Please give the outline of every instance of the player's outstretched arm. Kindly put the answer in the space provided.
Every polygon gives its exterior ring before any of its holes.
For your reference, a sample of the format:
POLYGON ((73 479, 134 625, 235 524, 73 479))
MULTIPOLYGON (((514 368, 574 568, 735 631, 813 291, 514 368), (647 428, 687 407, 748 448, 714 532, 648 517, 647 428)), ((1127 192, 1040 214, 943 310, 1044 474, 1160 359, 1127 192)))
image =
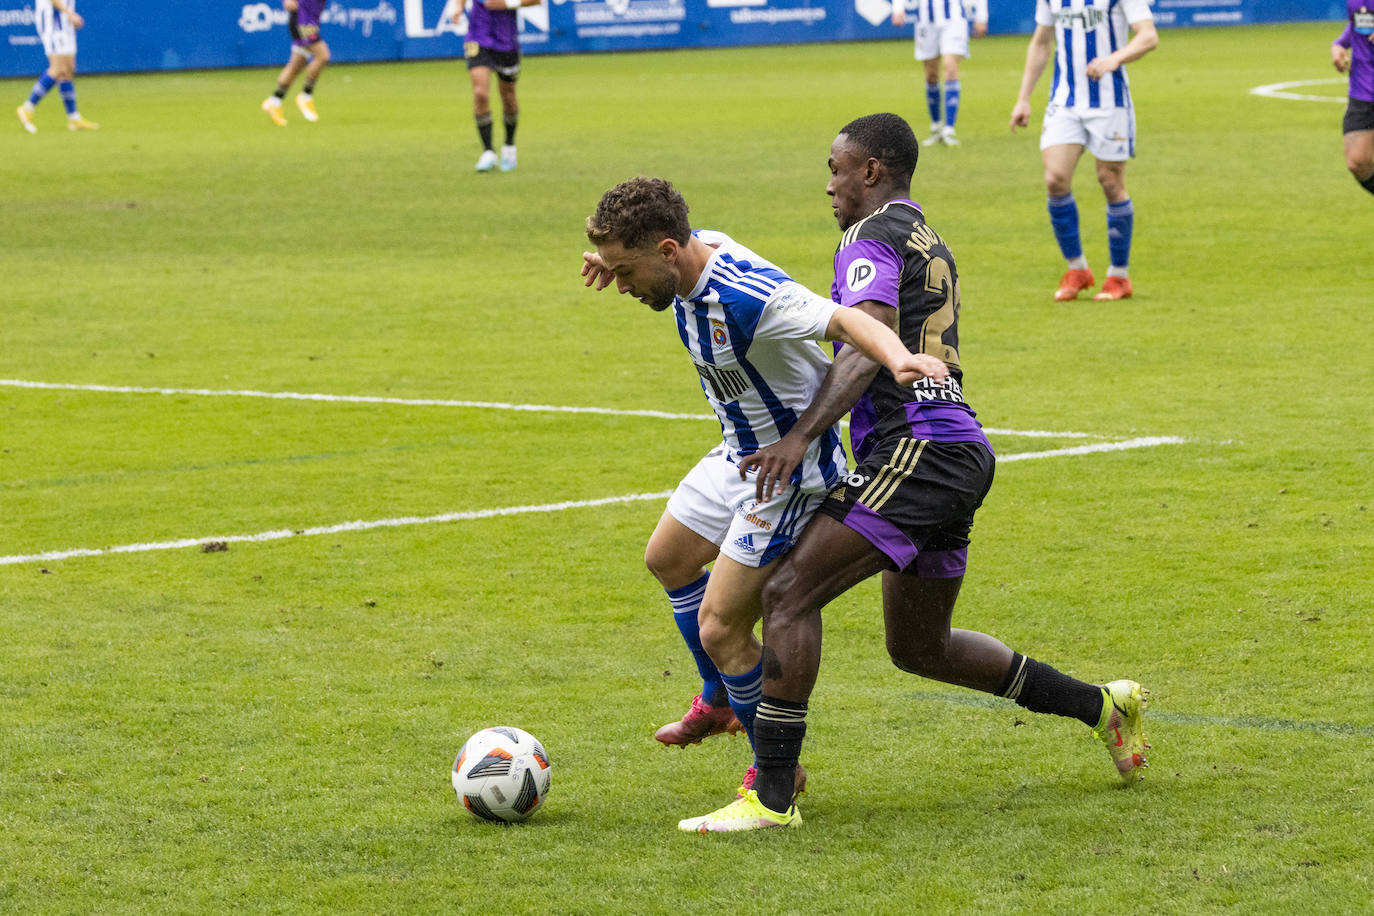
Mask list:
POLYGON ((846 414, 868 387, 880 366, 855 347, 846 347, 836 356, 813 400, 788 433, 777 442, 741 459, 739 465, 741 481, 752 470, 757 469, 756 486, 756 499, 766 504, 776 492, 785 487, 793 471, 800 465, 811 442, 846 414))
POLYGON ((1033 90, 1045 68, 1052 52, 1055 36, 1053 27, 1037 25, 1029 41, 1020 89, 1011 114, 1010 129, 1014 132, 1019 127, 1029 127, 1031 110, 1030 99, 1033 90))
POLYGON ((870 358, 880 363, 892 372, 899 384, 907 385, 924 378, 945 379, 948 375, 948 368, 942 360, 928 354, 912 354, 891 328, 862 310, 855 308, 840 308, 833 313, 827 331, 827 339, 840 341, 857 348, 870 358))
POLYGON ((584 278, 584 286, 591 287, 594 283, 596 291, 602 290, 614 280, 614 274, 606 268, 599 255, 594 252, 584 252, 581 274, 584 278))

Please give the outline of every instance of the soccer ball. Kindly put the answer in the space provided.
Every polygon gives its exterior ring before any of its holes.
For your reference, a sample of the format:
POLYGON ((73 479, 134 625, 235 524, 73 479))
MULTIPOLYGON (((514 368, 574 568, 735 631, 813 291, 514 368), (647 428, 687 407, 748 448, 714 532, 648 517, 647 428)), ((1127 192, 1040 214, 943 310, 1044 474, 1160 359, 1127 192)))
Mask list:
POLYGON ((516 822, 528 819, 541 805, 551 788, 551 770, 548 756, 540 741, 517 727, 499 726, 481 730, 468 739, 458 754, 452 769, 452 782, 460 803, 479 819, 501 822, 516 822))

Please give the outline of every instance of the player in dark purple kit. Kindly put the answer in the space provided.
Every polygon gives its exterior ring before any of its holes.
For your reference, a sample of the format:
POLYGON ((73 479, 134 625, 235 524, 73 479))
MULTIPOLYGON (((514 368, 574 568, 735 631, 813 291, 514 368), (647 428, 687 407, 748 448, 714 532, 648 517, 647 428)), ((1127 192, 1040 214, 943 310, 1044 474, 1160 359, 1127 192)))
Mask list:
POLYGON ((330 59, 330 49, 320 36, 320 22, 326 0, 283 0, 284 9, 288 12, 288 24, 292 40, 291 57, 279 74, 276 92, 262 103, 262 108, 277 126, 287 126, 287 121, 282 111, 282 101, 291 85, 304 68, 305 80, 302 90, 296 97, 296 105, 307 121, 316 122, 318 117, 313 100, 313 91, 321 72, 330 59))
POLYGON ((757 777, 753 788, 699 829, 705 833, 798 826, 793 779, 806 729, 807 706, 820 666, 822 607, 849 589, 881 571, 887 652, 903 671, 1013 699, 1031 710, 1080 719, 1104 740, 1123 783, 1135 783, 1145 762, 1141 715, 1146 693, 1137 682, 1121 679, 1102 686, 1082 682, 1014 651, 992 636, 949 626, 964 574, 973 516, 992 484, 995 456, 962 391, 958 329, 960 284, 952 253, 909 196, 920 147, 909 125, 895 114, 873 114, 846 124, 831 146, 828 192, 842 235, 835 257, 834 299, 892 326, 910 351, 939 357, 949 368, 948 378, 905 385, 852 348, 841 349, 813 403, 782 440, 740 461, 740 474, 757 465, 758 499, 765 500, 778 481, 786 481, 811 436, 835 421, 863 392, 866 404, 850 416, 857 468, 831 492, 763 590, 763 694, 755 721, 757 777))
POLYGON ((1349 100, 1343 123, 1344 149, 1348 168, 1357 181, 1370 193, 1374 195, 1374 11, 1370 5, 1374 0, 1347 0, 1349 18, 1345 29, 1331 47, 1332 62, 1338 72, 1349 72, 1349 100))
MULTIPOLYGON (((472 0, 467 14, 468 24, 463 47, 473 92, 474 116, 483 150, 476 164, 476 171, 485 172, 499 166, 501 171, 512 171, 517 165, 515 137, 519 109, 515 86, 521 69, 518 9, 523 6, 537 6, 542 0, 472 0), (499 159, 493 148, 492 132, 493 124, 490 100, 491 79, 493 72, 497 75, 499 93, 502 105, 505 136, 499 159)), ((460 7, 453 15, 455 23, 461 19, 464 11, 460 7)))

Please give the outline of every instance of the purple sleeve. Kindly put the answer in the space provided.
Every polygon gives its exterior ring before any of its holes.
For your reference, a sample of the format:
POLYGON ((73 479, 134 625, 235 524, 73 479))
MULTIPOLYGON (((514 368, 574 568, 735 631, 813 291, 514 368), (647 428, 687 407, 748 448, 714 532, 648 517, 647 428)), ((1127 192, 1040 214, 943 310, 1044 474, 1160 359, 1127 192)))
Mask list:
POLYGON ((1341 35, 1333 43, 1333 45, 1339 45, 1348 49, 1352 46, 1352 25, 1348 22, 1341 35))
POLYGON ((872 300, 897 308, 899 301, 899 286, 903 262, 899 254, 886 243, 869 239, 861 239, 839 250, 835 256, 834 299, 842 305, 851 306, 863 301, 872 300))

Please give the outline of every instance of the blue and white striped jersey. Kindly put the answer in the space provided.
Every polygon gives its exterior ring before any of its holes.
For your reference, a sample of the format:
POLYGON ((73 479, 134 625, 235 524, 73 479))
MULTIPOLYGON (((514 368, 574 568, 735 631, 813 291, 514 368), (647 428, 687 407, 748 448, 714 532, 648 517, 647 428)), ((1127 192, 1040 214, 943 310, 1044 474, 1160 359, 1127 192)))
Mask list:
POLYGON ((1050 104, 1071 108, 1104 110, 1130 107, 1129 83, 1124 66, 1098 80, 1089 79, 1085 72, 1088 61, 1114 53, 1129 41, 1129 25, 1152 18, 1148 0, 1036 0, 1036 25, 1055 28, 1056 47, 1053 79, 1050 91, 1050 104))
MULTIPOLYGON (((728 457, 733 461, 781 439, 813 399, 831 362, 820 344, 837 304, 793 281, 783 270, 721 233, 697 229, 693 235, 715 249, 691 294, 675 299, 673 308, 680 336, 700 376, 702 390, 720 423, 728 457)), ((792 483, 806 490, 828 490, 846 469, 838 424, 812 442, 792 483)))
POLYGON ((917 12, 917 22, 939 25, 949 22, 988 22, 987 0, 907 0, 905 8, 917 12))

